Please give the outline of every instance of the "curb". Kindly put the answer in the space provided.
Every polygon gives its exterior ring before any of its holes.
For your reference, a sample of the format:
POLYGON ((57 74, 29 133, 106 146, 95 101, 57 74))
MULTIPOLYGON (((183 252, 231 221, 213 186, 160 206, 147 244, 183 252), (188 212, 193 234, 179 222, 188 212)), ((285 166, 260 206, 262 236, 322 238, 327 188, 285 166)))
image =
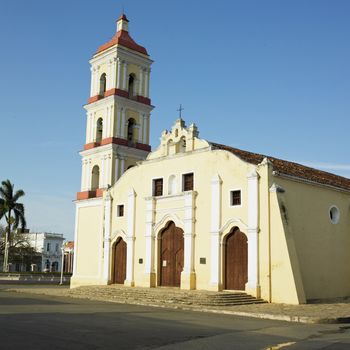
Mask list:
POLYGON ((111 302, 121 304, 144 306, 177 310, 201 312, 220 314, 230 315, 242 317, 247 317, 272 320, 290 322, 308 324, 333 324, 350 323, 350 316, 336 317, 328 317, 324 318, 309 316, 295 316, 278 314, 260 313, 237 311, 225 310, 200 307, 201 306, 186 306, 177 304, 172 305, 168 305, 149 303, 134 301, 123 301, 107 298, 98 298, 86 295, 87 296, 75 295, 60 295, 42 292, 40 293, 34 293, 27 290, 15 289, 10 288, 5 291, 33 294, 37 294, 58 297, 68 297, 74 299, 79 299, 104 302, 111 302))

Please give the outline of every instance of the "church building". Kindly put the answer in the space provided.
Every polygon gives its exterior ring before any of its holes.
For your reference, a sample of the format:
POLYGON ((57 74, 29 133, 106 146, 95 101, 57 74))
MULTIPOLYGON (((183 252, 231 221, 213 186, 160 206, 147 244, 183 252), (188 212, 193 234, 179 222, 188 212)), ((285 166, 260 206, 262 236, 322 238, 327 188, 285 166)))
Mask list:
POLYGON ((350 179, 287 161, 230 147, 200 138, 196 124, 187 125, 180 117, 168 131, 162 131, 159 147, 152 151, 149 144, 151 103, 149 93, 150 75, 152 62, 146 49, 135 42, 128 33, 129 20, 123 14, 117 21, 116 33, 110 41, 100 47, 91 59, 91 84, 90 97, 86 106, 86 142, 82 152, 82 168, 81 191, 77 193, 73 276, 70 286, 119 284, 155 288, 162 286, 214 291, 231 290, 242 291, 270 302, 301 304, 311 300, 350 296, 350 179))

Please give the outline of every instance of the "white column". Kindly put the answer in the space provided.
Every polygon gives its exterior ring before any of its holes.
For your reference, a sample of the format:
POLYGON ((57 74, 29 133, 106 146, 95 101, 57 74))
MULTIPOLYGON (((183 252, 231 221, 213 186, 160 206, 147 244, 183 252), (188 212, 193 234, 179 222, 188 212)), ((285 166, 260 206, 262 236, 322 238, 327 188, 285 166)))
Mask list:
POLYGON ((107 90, 111 89, 112 85, 112 72, 113 64, 113 60, 109 60, 108 63, 108 73, 106 79, 107 77, 106 84, 106 90, 107 90))
POLYGON ((150 140, 149 139, 150 133, 149 135, 150 125, 150 116, 149 113, 146 117, 146 122, 145 126, 146 132, 146 137, 145 141, 147 141, 144 143, 149 144, 150 140))
POLYGON ((87 190, 90 190, 91 188, 91 159, 88 159, 87 161, 87 165, 86 169, 87 173, 86 180, 87 178, 87 190))
POLYGON ((122 89, 125 90, 127 89, 127 62, 124 61, 123 64, 123 85, 122 89))
POLYGON ((94 120, 94 113, 90 113, 90 142, 94 142, 95 135, 94 130, 95 125, 94 120))
POLYGON ((142 67, 140 65, 139 70, 139 90, 138 95, 142 96, 143 94, 143 77, 144 71, 142 67))
POLYGON ((86 159, 82 159, 82 167, 81 184, 81 191, 85 191, 86 189, 86 171, 87 163, 86 159))
POLYGON ((103 156, 99 159, 101 159, 101 168, 100 179, 99 188, 104 188, 105 186, 105 156, 103 156))
POLYGON ((97 66, 95 71, 94 88, 93 92, 94 96, 98 94, 99 92, 100 87, 99 84, 100 84, 99 73, 100 66, 97 66))
POLYGON ((148 274, 155 273, 154 262, 154 256, 155 238, 153 228, 155 217, 155 198, 148 198, 146 201, 146 221, 145 244, 145 273, 148 274))
POLYGON ((141 112, 139 115, 139 121, 138 138, 138 142, 143 143, 144 143, 143 140, 143 131, 144 127, 143 122, 143 115, 141 112))
POLYGON ((116 86, 116 67, 117 63, 116 60, 118 59, 114 58, 113 57, 112 63, 111 76, 111 80, 110 89, 115 88, 116 86))
POLYGON ((196 285, 194 265, 194 240, 195 236, 194 227, 194 223, 195 219, 194 216, 195 198, 196 192, 192 191, 185 194, 185 199, 184 232, 184 266, 183 270, 181 274, 181 289, 195 289, 196 285))
POLYGON ((117 137, 120 138, 121 136, 121 126, 122 112, 123 108, 118 108, 117 111, 117 116, 116 120, 117 124, 117 137))
POLYGON ((86 118, 87 116, 86 123, 86 142, 85 142, 86 144, 90 142, 90 132, 91 134, 90 128, 91 120, 90 122, 91 117, 91 113, 87 113, 86 118))
POLYGON ((120 89, 121 87, 121 61, 118 57, 117 62, 117 88, 120 89))
POLYGON ((259 176, 255 169, 247 175, 248 183, 248 228, 247 232, 248 236, 248 281, 246 285, 246 291, 258 297, 260 296, 259 269, 258 246, 258 237, 259 227, 258 223, 259 207, 259 176))
POLYGON ((106 106, 106 112, 105 124, 103 125, 104 137, 102 138, 107 138, 111 136, 110 134, 111 124, 111 106, 106 106))
POLYGON ((106 193, 104 209, 104 257, 103 274, 103 278, 107 284, 110 278, 110 273, 109 269, 110 265, 110 245, 111 223, 111 217, 112 199, 110 194, 108 190, 106 193))
POLYGON ((149 95, 149 75, 150 69, 145 69, 145 97, 147 97, 148 99, 149 95))
POLYGON ((121 167, 120 176, 122 176, 125 171, 125 158, 123 157, 121 157, 121 167))
POLYGON ((95 87, 96 74, 96 70, 95 67, 90 67, 91 75, 91 82, 90 93, 90 97, 94 96, 95 95, 94 91, 95 87))
POLYGON ((106 158, 106 176, 105 187, 108 187, 108 185, 111 185, 111 156, 109 153, 106 158))
POLYGON ((126 138, 125 131, 125 126, 126 120, 125 122, 126 116, 126 110, 124 107, 122 110, 121 127, 121 136, 122 138, 126 138))
POLYGON ((131 189, 128 194, 127 215, 127 232, 126 236, 127 250, 126 275, 125 285, 134 286, 134 253, 135 231, 135 207, 136 203, 135 199, 136 195, 135 190, 131 189))
POLYGON ((92 113, 90 113, 89 126, 89 143, 92 142, 94 142, 94 114, 92 113))
POLYGON ((144 114, 142 115, 143 121, 143 143, 146 144, 147 144, 147 118, 146 114, 144 114))
POLYGON ((107 105, 104 109, 103 127, 102 132, 102 139, 106 138, 107 131, 108 125, 108 111, 109 109, 107 105))
POLYGON ((220 262, 221 258, 220 245, 220 238, 221 216, 222 216, 221 209, 221 191, 222 181, 219 175, 217 174, 211 179, 211 260, 211 264, 210 269, 211 273, 210 278, 210 282, 214 290, 220 290, 220 262))
POLYGON ((119 178, 119 160, 118 155, 116 155, 115 160, 115 173, 114 182, 117 182, 119 178))
POLYGON ((90 189, 91 173, 90 175, 91 169, 91 160, 85 160, 85 182, 84 191, 86 191, 90 189))
POLYGON ((112 113, 113 109, 112 108, 114 107, 110 106, 108 110, 108 118, 107 135, 105 136, 109 137, 112 137, 113 136, 112 131, 112 113))

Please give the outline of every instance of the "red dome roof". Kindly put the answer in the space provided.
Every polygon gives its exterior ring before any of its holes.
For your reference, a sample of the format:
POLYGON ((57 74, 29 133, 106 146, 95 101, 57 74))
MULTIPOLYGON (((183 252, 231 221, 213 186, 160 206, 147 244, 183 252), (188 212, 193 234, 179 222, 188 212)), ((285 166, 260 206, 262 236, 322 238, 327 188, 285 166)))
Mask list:
MULTIPOLYGON (((96 53, 100 53, 117 44, 138 52, 148 56, 147 50, 142 46, 139 45, 134 41, 126 30, 119 30, 113 37, 110 41, 99 47, 96 53)), ((122 14, 117 21, 123 20, 129 22, 125 14, 122 14)))

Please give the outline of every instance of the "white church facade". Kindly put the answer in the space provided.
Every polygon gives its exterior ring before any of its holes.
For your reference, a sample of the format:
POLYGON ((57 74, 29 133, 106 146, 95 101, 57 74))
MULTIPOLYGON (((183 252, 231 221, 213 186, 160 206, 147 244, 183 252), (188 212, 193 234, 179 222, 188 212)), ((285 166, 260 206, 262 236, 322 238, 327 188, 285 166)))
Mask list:
POLYGON ((276 158, 237 149, 201 139, 196 124, 187 126, 180 117, 170 130, 162 133, 159 147, 151 153, 149 142, 151 102, 149 96, 150 69, 152 62, 145 48, 135 43, 128 33, 128 21, 123 14, 117 21, 117 32, 111 41, 101 47, 90 61, 92 77, 90 98, 85 108, 87 112, 86 143, 82 152, 82 185, 76 201, 75 245, 72 287, 83 285, 102 285, 117 283, 129 286, 157 287, 162 286, 219 291, 224 290, 239 290, 272 302, 299 304, 309 300, 350 296, 350 180, 342 177, 276 158))

